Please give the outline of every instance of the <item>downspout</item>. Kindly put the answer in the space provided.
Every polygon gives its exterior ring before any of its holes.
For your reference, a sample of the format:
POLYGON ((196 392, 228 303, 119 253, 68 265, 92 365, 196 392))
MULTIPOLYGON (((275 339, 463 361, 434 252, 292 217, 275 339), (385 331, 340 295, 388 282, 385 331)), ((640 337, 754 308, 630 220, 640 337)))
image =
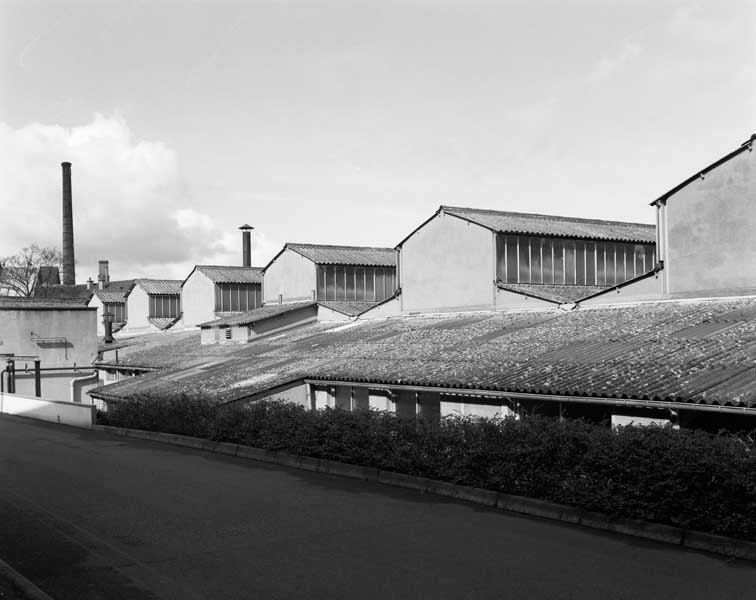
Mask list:
MULTIPOLYGON (((89 382, 93 379, 97 383, 99 380, 99 374, 97 369, 93 373, 82 377, 72 379, 70 382, 70 400, 72 403, 76 403, 76 386, 79 384, 83 384, 89 382)), ((94 404, 93 400, 91 404, 94 404)))

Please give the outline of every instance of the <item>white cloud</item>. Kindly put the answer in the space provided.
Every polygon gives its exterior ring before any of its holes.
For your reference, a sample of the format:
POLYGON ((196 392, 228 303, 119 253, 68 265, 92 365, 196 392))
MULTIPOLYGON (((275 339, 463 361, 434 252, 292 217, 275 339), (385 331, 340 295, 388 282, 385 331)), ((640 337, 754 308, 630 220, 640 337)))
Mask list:
POLYGON ((0 188, 2 192, 2 221, 0 225, 0 256, 11 254, 33 241, 46 245, 61 245, 61 161, 72 162, 72 178, 77 281, 83 281, 95 271, 98 258, 111 260, 111 273, 114 278, 135 276, 180 278, 186 275, 192 264, 212 261, 239 264, 240 240, 221 230, 215 219, 192 204, 191 197, 183 180, 177 155, 168 145, 159 141, 136 140, 122 117, 96 114, 90 123, 69 129, 58 125, 31 124, 15 129, 0 122, 0 188))
POLYGON ((633 42, 625 42, 619 52, 612 56, 605 56, 600 59, 589 75, 589 79, 594 82, 598 82, 604 80, 612 75, 627 63, 641 54, 642 50, 641 46, 637 43, 633 42))

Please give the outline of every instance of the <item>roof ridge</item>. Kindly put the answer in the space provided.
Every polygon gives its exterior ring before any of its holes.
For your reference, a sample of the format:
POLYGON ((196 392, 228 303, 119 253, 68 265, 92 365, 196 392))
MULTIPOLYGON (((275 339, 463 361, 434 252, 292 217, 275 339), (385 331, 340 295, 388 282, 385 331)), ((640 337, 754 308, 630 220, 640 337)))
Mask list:
POLYGON ((605 219, 590 219, 586 218, 557 215, 534 213, 527 213, 511 211, 506 211, 494 209, 486 209, 467 207, 456 207, 442 204, 440 208, 447 212, 464 211, 512 216, 523 217, 533 217, 546 220, 557 220, 596 224, 609 224, 638 226, 652 228, 656 228, 655 224, 650 224, 638 222, 620 221, 616 221, 605 219))
POLYGON ((201 264, 197 264, 194 268, 221 268, 228 269, 226 268, 237 269, 244 269, 261 270, 265 267, 250 266, 234 265, 219 265, 201 264))
POLYGON ((369 250, 390 251, 394 253, 395 249, 390 247, 362 246, 334 245, 294 242, 285 242, 287 247, 302 246, 319 248, 353 250, 369 250))

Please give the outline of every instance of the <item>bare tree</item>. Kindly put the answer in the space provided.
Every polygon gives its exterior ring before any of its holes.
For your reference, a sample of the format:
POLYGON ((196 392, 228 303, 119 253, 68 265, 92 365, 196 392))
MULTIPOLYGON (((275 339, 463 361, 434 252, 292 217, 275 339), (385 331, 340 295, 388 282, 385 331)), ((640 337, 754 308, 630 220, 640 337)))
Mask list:
POLYGON ((40 267, 47 266, 60 267, 62 256, 60 250, 54 247, 41 247, 35 242, 14 255, 0 258, 0 293, 31 297, 40 267))

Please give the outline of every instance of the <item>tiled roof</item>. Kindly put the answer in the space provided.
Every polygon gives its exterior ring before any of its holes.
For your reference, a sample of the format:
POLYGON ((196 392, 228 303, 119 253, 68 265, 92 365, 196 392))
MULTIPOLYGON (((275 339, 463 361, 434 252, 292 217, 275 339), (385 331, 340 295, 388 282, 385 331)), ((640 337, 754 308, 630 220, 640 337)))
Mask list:
POLYGON ((234 314, 200 324, 199 326, 212 328, 233 326, 238 325, 250 325, 272 317, 281 315, 315 305, 315 302, 299 302, 280 304, 272 304, 263 306, 251 311, 240 314, 234 314))
POLYGON ((168 318, 153 318, 151 317, 147 319, 151 324, 161 330, 165 330, 171 327, 180 320, 180 317, 168 318))
POLYGON ((92 289, 88 289, 86 284, 68 285, 58 284, 60 285, 51 285, 36 287, 34 290, 34 297, 39 298, 55 298, 78 299, 83 304, 87 304, 94 293, 92 289))
POLYGON ((442 206, 443 212, 459 217, 497 232, 555 236, 573 238, 635 242, 656 242, 655 226, 646 224, 575 218, 571 217, 510 212, 482 209, 442 206))
POLYGON ((193 337, 165 334, 161 340, 120 350, 119 365, 155 368, 159 371, 101 388, 94 394, 113 400, 147 392, 210 398, 222 403, 265 393, 280 384, 304 378, 485 391, 711 404, 756 408, 756 299, 735 300, 664 302, 605 308, 517 313, 482 313, 474 316, 424 317, 355 322, 348 325, 323 323, 307 325, 242 345, 200 345, 198 331, 193 337), (726 321, 731 327, 716 327, 707 325, 726 321))
POLYGON ((497 286, 502 289, 538 298, 557 303, 573 303, 607 289, 607 287, 591 286, 565 285, 511 284, 498 282, 497 286))
POLYGON ((396 254, 393 248, 358 247, 350 246, 338 246, 291 243, 287 243, 285 247, 296 252, 318 264, 330 264, 364 266, 383 266, 396 267, 396 254))
POLYGON ((194 269, 202 273, 215 283, 262 283, 262 268, 258 267, 228 266, 202 265, 197 265, 194 269))
POLYGON ((353 317, 358 316, 363 313, 379 304, 379 302, 324 302, 322 301, 317 304, 348 316, 353 317))
POLYGON ((148 295, 180 295, 182 280, 176 280, 152 279, 146 279, 137 279, 136 284, 144 290, 148 295))
POLYGON ((52 309, 59 310, 91 310, 88 306, 77 298, 49 298, 31 297, 9 296, 0 296, 0 310, 16 310, 20 309, 29 310, 48 310, 52 309))

